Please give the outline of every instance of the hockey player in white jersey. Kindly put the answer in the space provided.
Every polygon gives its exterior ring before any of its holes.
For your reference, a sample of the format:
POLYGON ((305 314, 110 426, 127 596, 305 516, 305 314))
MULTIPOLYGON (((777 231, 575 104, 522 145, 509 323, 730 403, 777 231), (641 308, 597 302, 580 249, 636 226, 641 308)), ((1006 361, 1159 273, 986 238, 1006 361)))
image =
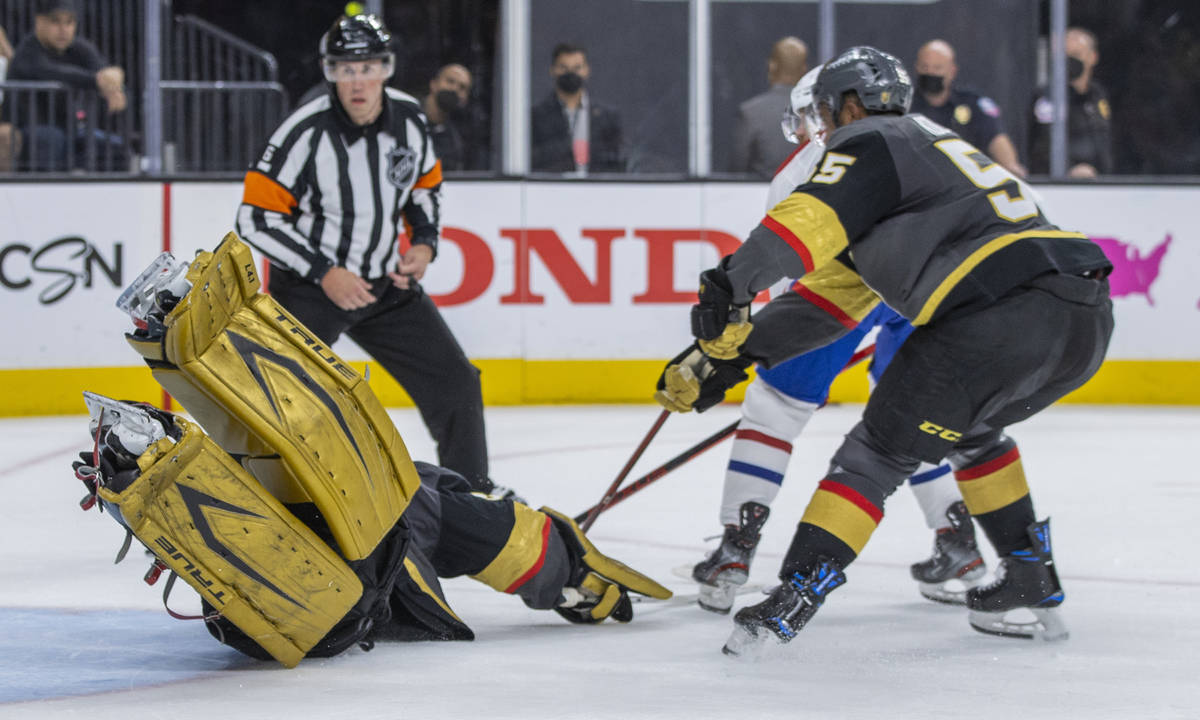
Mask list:
MULTIPOLYGON (((843 370, 866 335, 876 327, 880 328, 868 376, 873 387, 913 326, 882 303, 845 336, 827 346, 792 359, 769 370, 759 368, 756 379, 747 389, 725 476, 720 518, 723 529, 720 545, 692 569, 692 577, 699 585, 699 606, 716 613, 729 613, 739 586, 745 584, 769 509, 780 489, 795 441, 818 408, 826 402, 833 379, 843 370)), ((934 601, 962 604, 966 588, 980 582, 986 570, 974 538, 974 528, 947 464, 924 464, 909 480, 928 527, 936 533, 932 556, 910 568, 922 595, 934 601)), ((766 208, 772 208, 810 178, 825 149, 822 130, 808 110, 812 102, 812 88, 822 66, 817 66, 804 76, 791 92, 791 102, 781 124, 785 138, 800 145, 776 172, 769 189, 766 208)), ((785 281, 772 289, 772 297, 790 289, 812 295, 802 282, 785 281)))

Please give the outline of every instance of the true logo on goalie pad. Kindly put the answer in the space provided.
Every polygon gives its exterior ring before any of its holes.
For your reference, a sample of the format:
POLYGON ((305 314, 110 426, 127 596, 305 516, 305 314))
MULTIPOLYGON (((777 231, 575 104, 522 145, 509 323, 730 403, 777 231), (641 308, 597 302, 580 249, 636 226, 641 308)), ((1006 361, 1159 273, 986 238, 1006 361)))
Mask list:
MULTIPOLYGON (((162 550, 166 557, 176 560, 181 560, 184 564, 184 571, 201 585, 206 588, 211 588, 213 581, 204 577, 200 569, 167 538, 159 535, 155 540, 155 544, 162 550)), ((210 596, 217 602, 225 604, 225 591, 210 591, 210 596)))
POLYGON ((417 172, 417 153, 414 149, 406 147, 398 147, 389 151, 387 156, 388 164, 387 177, 390 183, 399 188, 406 188, 415 180, 417 172))

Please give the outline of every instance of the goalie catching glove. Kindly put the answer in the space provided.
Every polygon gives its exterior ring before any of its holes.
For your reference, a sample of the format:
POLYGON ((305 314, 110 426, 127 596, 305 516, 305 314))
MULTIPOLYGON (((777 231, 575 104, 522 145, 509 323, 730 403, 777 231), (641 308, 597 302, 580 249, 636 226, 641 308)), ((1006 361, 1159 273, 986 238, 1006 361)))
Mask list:
POLYGON ((748 374, 744 371, 753 363, 748 359, 735 355, 730 359, 722 359, 710 356, 696 342, 669 362, 658 381, 655 396, 656 401, 668 410, 675 412, 704 411, 721 402, 729 389, 748 379, 748 374))
POLYGON ((734 304, 731 286, 725 273, 724 260, 716 267, 700 274, 700 286, 698 292, 698 303, 692 307, 691 314, 692 335, 697 338, 700 349, 708 356, 722 360, 731 360, 737 358, 739 348, 743 345, 752 329, 749 305, 734 304))

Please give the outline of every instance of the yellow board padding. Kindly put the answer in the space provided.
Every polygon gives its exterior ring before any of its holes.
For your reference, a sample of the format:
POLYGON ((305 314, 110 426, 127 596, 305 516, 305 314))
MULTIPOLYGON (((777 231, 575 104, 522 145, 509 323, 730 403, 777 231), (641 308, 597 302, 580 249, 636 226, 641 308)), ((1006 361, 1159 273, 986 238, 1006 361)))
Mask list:
POLYGON ((170 568, 224 616, 286 667, 294 667, 361 598, 362 585, 348 565, 321 539, 293 515, 196 426, 179 418, 175 419, 184 434, 177 444, 164 437, 137 459, 142 474, 120 493, 102 487, 98 492, 105 501, 117 505, 128 528, 170 568))
MULTIPOLYGON (((646 360, 568 360, 476 359, 471 361, 482 370, 483 397, 486 405, 625 403, 652 405, 654 384, 670 358, 646 360)), ((144 366, 18 369, 0 370, 0 416, 31 416, 85 413, 81 392, 89 390, 112 397, 160 404, 163 393, 144 366)), ((1200 405, 1200 360, 1163 361, 1145 360, 1109 360, 1088 384, 1063 399, 1063 403, 1137 405, 1200 405)), ((410 397, 376 362, 347 362, 360 373, 369 368, 369 384, 384 407, 413 407, 410 397)), ((862 364, 840 375, 831 388, 830 403, 861 403, 867 400, 866 363, 862 364)), ((745 383, 727 393, 727 402, 741 402, 745 383)))
POLYGON ((252 452, 269 449, 278 454, 295 484, 318 507, 343 555, 351 561, 366 558, 393 527, 421 483, 405 447, 385 410, 361 377, 268 296, 258 292, 259 280, 249 249, 230 232, 213 253, 200 253, 192 262, 187 276, 192 288, 166 318, 165 357, 176 369, 154 371, 166 388, 179 394, 183 405, 203 426, 221 434, 217 442, 248 433, 258 440, 246 449, 252 452))

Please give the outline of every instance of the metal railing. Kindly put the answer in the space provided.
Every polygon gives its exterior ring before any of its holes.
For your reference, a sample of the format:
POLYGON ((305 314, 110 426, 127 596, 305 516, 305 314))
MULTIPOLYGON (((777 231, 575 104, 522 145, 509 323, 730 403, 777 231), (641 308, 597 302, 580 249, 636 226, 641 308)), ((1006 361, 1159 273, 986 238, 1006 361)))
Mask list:
POLYGON ((97 93, 75 90, 59 82, 36 81, 7 81, 0 84, 3 100, 0 115, 0 172, 44 172, 59 173, 77 171, 126 173, 130 171, 131 155, 128 111, 108 114, 105 102, 97 93))
POLYGON ((237 81, 241 82, 276 81, 278 77, 278 64, 273 55, 200 18, 190 15, 175 17, 171 48, 164 54, 163 79, 195 81, 237 81))
POLYGON ((160 85, 163 97, 164 129, 163 172, 168 173, 230 172, 244 170, 261 152, 267 140, 289 112, 287 96, 283 86, 275 82, 163 81, 160 85))

